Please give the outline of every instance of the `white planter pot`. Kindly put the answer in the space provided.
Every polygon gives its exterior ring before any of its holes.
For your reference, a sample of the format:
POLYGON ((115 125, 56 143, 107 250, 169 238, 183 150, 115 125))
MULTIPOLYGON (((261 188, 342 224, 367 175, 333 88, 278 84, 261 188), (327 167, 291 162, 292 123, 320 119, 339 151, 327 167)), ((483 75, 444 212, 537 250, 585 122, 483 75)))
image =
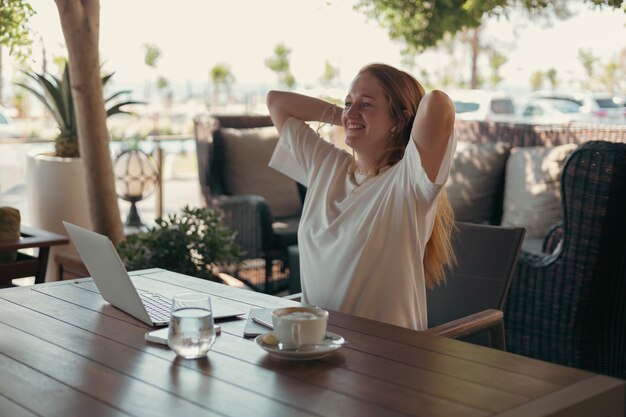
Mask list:
MULTIPOLYGON (((32 226, 62 234, 67 235, 62 223, 63 220, 70 222, 89 229, 93 229, 89 211, 84 167, 80 158, 61 158, 46 154, 33 152, 28 154, 26 168, 27 199, 32 226)), ((75 249, 70 245, 52 247, 49 260, 46 281, 58 280, 58 267, 54 259, 56 254, 60 252, 69 252, 76 254, 75 249)))

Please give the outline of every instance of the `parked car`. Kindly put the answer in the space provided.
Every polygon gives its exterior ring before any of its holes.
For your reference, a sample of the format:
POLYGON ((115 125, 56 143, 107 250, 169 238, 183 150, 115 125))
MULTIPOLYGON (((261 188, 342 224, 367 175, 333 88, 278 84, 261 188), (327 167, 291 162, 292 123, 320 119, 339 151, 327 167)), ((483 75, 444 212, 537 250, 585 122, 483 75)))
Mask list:
POLYGON ((555 100, 555 99, 572 101, 580 106, 580 112, 587 114, 590 122, 608 124, 626 124, 626 115, 624 111, 624 98, 615 94, 604 92, 573 92, 551 91, 539 91, 530 94, 530 98, 541 98, 555 100))
POLYGON ((491 121, 502 121, 506 122, 515 120, 515 109, 512 98, 505 93, 482 90, 453 90, 448 92, 455 106, 457 119, 464 120, 491 121))
POLYGON ((0 139, 9 138, 18 138, 22 136, 17 128, 16 128, 11 119, 3 109, 0 109, 0 139))
POLYGON ((580 111, 580 105, 574 101, 562 99, 555 99, 535 98, 527 101, 520 106, 518 121, 522 123, 535 124, 560 124, 576 122, 593 122, 593 116, 580 111))

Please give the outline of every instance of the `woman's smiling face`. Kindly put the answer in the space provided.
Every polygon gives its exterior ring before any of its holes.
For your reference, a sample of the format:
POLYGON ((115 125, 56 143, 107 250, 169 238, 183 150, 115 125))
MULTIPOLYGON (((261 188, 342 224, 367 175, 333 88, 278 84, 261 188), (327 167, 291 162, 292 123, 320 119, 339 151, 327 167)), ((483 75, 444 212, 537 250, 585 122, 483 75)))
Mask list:
POLYGON ((358 75, 353 81, 346 99, 342 119, 346 134, 346 144, 352 148, 359 154, 367 154, 370 158, 375 157, 387 147, 391 136, 390 132, 394 124, 390 114, 390 104, 381 82, 374 76, 365 72, 358 75))

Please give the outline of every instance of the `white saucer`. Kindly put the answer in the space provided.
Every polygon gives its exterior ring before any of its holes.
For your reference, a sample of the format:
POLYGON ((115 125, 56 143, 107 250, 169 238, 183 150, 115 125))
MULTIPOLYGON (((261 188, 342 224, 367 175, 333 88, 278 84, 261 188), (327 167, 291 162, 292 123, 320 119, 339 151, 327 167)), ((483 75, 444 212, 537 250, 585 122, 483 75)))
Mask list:
POLYGON ((308 360, 319 359, 324 357, 343 346, 346 342, 344 338, 336 333, 328 332, 326 334, 326 338, 319 344, 308 346, 303 346, 297 349, 284 349, 281 343, 277 345, 270 345, 263 342, 263 337, 268 334, 274 332, 269 332, 260 335, 255 338, 256 344, 266 351, 272 356, 280 359, 291 360, 308 360))

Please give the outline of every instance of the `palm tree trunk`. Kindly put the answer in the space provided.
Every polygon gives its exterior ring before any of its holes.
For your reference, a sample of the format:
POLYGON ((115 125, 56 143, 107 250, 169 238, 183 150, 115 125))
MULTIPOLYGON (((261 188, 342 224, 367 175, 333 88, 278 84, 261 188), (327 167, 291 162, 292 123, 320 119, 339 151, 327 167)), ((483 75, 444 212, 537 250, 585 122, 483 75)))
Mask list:
POLYGON ((479 35, 480 31, 480 27, 478 27, 470 30, 470 37, 469 37, 471 56, 471 67, 470 84, 470 88, 475 89, 479 88, 480 84, 478 78, 478 58, 481 50, 480 45, 479 35))
POLYGON ((100 75, 99 52, 99 0, 54 0, 57 6, 68 51, 71 77, 72 93, 74 99, 81 158, 85 167, 89 209, 95 231, 106 235, 117 245, 123 238, 122 226, 115 188, 113 170, 109 148, 109 137, 100 75))

